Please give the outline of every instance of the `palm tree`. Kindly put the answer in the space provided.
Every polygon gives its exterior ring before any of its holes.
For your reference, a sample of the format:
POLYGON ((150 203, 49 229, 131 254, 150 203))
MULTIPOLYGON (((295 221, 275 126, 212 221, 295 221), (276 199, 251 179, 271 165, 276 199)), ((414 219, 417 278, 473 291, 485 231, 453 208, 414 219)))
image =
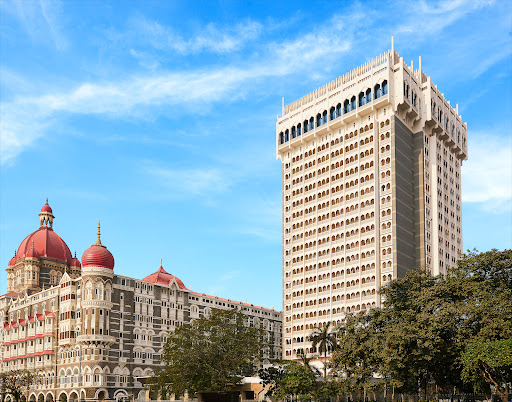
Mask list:
POLYGON ((316 327, 308 338, 308 340, 312 343, 312 347, 315 348, 318 346, 318 350, 321 354, 322 350, 324 354, 324 379, 326 379, 327 361, 326 363, 327 354, 327 350, 329 347, 333 350, 337 347, 337 342, 336 335, 330 331, 331 322, 329 322, 322 328, 316 327))
POLYGON ((297 356, 300 360, 300 361, 303 365, 311 370, 315 375, 315 376, 320 375, 320 371, 315 367, 311 365, 311 361, 313 360, 313 357, 307 357, 307 354, 305 353, 299 353, 301 354, 297 354, 297 356))

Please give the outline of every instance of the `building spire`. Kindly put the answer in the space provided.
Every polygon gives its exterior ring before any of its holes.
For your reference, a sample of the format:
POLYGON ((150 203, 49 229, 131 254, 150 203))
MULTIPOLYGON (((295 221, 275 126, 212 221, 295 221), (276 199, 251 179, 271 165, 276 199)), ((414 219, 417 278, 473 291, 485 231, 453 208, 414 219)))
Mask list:
POLYGON ((160 268, 163 268, 162 258, 161 260, 160 258, 160 268))
POLYGON ((96 245, 100 246, 102 245, 100 237, 100 220, 98 220, 98 227, 97 238, 96 245))

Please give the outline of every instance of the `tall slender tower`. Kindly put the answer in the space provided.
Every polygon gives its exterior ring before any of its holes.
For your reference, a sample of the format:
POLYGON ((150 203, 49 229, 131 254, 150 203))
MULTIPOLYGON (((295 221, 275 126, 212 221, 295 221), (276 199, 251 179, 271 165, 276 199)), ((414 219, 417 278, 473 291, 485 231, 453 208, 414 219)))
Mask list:
POLYGON ((287 106, 283 105, 282 116, 277 116, 276 133, 277 158, 282 160, 283 201, 283 358, 294 359, 300 353, 314 352, 307 338, 313 328, 340 322, 346 312, 358 311, 380 306, 379 288, 391 280, 402 276, 410 269, 424 267, 435 275, 445 273, 448 267, 454 265, 462 251, 461 194, 461 164, 467 157, 467 127, 458 113, 458 107, 453 108, 421 68, 421 57, 417 70, 405 63, 391 45, 392 49, 287 106))

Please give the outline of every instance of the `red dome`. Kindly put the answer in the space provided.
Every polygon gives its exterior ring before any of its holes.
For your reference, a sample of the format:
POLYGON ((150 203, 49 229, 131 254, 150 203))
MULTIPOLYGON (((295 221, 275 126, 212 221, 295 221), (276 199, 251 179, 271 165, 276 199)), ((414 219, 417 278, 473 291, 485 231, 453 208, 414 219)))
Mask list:
POLYGON ((113 255, 109 252, 105 246, 99 245, 92 245, 83 253, 82 257, 82 261, 83 267, 101 267, 108 268, 114 270, 114 259, 113 255))
POLYGON ((154 273, 143 278, 142 281, 150 283, 153 283, 166 286, 170 286, 173 280, 175 280, 179 288, 182 289, 188 290, 180 279, 169 273, 164 270, 161 265, 160 268, 154 273))
POLYGON ((76 256, 76 251, 75 254, 71 262, 70 266, 72 267, 76 267, 81 268, 81 264, 79 259, 76 256))
POLYGON ((47 212, 52 213, 52 208, 47 204, 46 204, 41 208, 41 212, 47 212))
POLYGON ((10 260, 8 264, 8 266, 14 266, 16 261, 16 256, 13 256, 10 260))
POLYGON ((28 257, 29 252, 34 253, 31 251, 32 247, 39 257, 51 258, 69 264, 71 263, 72 257, 71 253, 66 243, 49 227, 45 226, 41 226, 38 230, 29 235, 23 240, 18 249, 16 256, 17 259, 25 257, 28 257))

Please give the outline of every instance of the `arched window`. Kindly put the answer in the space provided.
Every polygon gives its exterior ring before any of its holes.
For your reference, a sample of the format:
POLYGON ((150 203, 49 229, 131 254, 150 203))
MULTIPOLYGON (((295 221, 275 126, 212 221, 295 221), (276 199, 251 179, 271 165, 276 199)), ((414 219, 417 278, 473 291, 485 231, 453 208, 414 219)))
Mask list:
POLYGON ((292 127, 291 131, 292 137, 293 138, 291 139, 296 138, 296 127, 294 127, 296 126, 292 127))
POLYGON ((380 84, 376 84, 374 87, 374 99, 378 99, 381 95, 381 91, 380 84))
POLYGON ((387 80, 384 80, 382 84, 382 95, 386 95, 388 92, 388 84, 387 80))
POLYGON ((333 105, 333 107, 330 108, 330 112, 329 117, 330 115, 330 120, 334 120, 336 117, 336 110, 333 105))
POLYGON ((348 113, 350 110, 350 104, 348 99, 347 98, 344 102, 344 107, 343 109, 344 113, 348 113))
POLYGON ((372 102, 371 101, 371 90, 369 87, 366 92, 366 103, 372 102))
POLYGON ((282 131, 279 135, 280 141, 279 139, 280 144, 283 144, 284 142, 284 135, 282 131))
POLYGON ((359 95, 359 105, 360 107, 364 105, 365 105, 366 101, 366 97, 364 92, 361 92, 359 95))
POLYGON ((341 103, 338 103, 336 107, 336 117, 342 116, 341 115, 341 103))
POLYGON ((289 131, 288 128, 285 132, 285 142, 289 141, 289 131))
POLYGON ((322 117, 320 113, 318 113, 316 117, 316 126, 319 127, 322 123, 322 117))
POLYGON ((301 134, 301 125, 300 122, 297 126, 297 134, 295 135, 300 136, 301 134))
POLYGON ((351 111, 352 110, 356 109, 356 98, 354 95, 351 99, 350 103, 351 107, 351 111))
POLYGON ((327 111, 325 110, 322 115, 322 124, 328 123, 327 122, 327 111))

